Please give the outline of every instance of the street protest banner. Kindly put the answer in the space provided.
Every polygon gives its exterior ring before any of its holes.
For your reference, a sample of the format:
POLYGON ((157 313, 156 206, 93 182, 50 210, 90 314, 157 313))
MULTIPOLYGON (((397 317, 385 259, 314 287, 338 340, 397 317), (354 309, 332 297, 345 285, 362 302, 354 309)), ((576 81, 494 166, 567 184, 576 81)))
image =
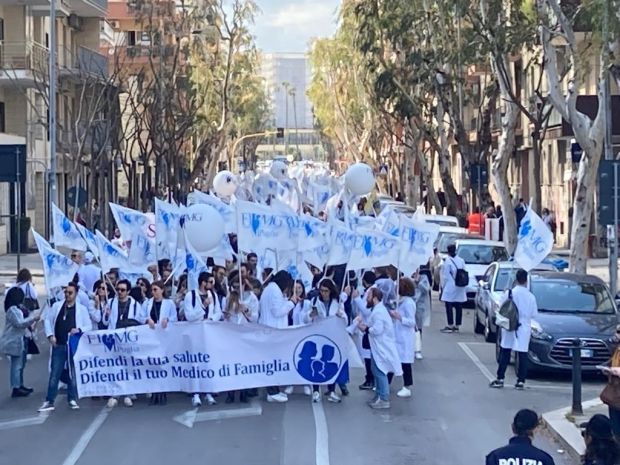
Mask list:
MULTIPOLYGON (((348 374, 348 358, 354 351, 343 321, 335 316, 312 325, 275 329, 253 324, 239 325, 223 322, 174 323, 165 329, 140 326, 111 331, 96 331, 80 334, 74 358, 75 375, 79 397, 125 395, 162 392, 219 392, 266 386, 318 384, 329 384, 348 374)), ((75 339, 70 344, 75 347, 75 339)))

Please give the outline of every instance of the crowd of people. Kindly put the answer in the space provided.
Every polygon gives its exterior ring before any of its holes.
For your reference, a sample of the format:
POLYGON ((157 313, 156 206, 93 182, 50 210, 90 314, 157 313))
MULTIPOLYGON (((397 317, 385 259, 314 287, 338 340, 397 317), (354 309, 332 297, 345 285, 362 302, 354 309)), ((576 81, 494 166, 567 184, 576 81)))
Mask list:
MULTIPOLYGON (((24 370, 28 356, 36 346, 34 335, 40 319, 51 349, 47 395, 40 411, 54 411, 59 385, 66 384, 70 409, 78 409, 76 384, 67 371, 71 362, 66 340, 71 334, 93 330, 124 328, 139 325, 164 328, 178 321, 225 321, 234 324, 260 324, 275 328, 312 324, 329 317, 342 318, 365 363, 365 377, 358 389, 375 391, 370 407, 382 409, 390 407, 389 386, 394 376, 403 376, 403 385, 396 395, 403 398, 412 397, 414 359, 422 359, 422 328, 430 324, 430 285, 426 267, 411 277, 399 276, 395 268, 388 267, 365 271, 361 276, 337 266, 321 270, 314 268, 312 286, 308 290, 302 281, 295 281, 287 271, 259 270, 257 254, 249 253, 242 263, 230 263, 226 266, 211 265, 210 270, 199 273, 197 290, 189 290, 187 273, 176 279, 172 276, 172 262, 164 260, 149 268, 149 275, 138 278, 134 283, 122 277, 122 271, 114 269, 103 275, 90 252, 73 251, 70 258, 79 265, 79 272, 52 300, 42 315, 29 270, 20 271, 17 281, 8 291, 5 298, 6 326, 0 341, 0 351, 10 357, 10 378, 13 397, 29 396, 34 390, 24 385, 24 370)), ((338 377, 338 383, 326 386, 324 396, 327 401, 337 403, 348 394, 348 373, 338 377)), ((266 387, 268 402, 286 402, 294 386, 266 387)), ((190 393, 193 407, 216 404, 217 393, 190 393)), ((257 394, 256 390, 224 393, 225 403, 245 402, 257 394)), ((303 392, 317 403, 322 399, 320 386, 302 386, 303 392)), ((166 404, 166 394, 147 395, 151 404, 166 404)), ((122 399, 124 406, 131 407, 137 396, 127 396, 122 399)), ((109 398, 106 405, 114 408, 120 399, 109 398)))

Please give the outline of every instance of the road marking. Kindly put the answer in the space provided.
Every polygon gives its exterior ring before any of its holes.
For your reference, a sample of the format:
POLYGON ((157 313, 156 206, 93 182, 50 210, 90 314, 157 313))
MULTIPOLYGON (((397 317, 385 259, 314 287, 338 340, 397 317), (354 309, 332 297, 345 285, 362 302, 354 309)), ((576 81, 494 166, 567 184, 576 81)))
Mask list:
POLYGON ((62 464, 64 465, 75 465, 100 427, 101 427, 107 418, 111 409, 104 407, 89 426, 82 434, 69 455, 62 464))
POLYGON ((467 343, 459 342, 458 344, 465 353, 479 369, 486 378, 491 382, 495 380, 495 377, 480 360, 467 345, 467 343))
POLYGON ((258 400, 253 400, 248 407, 241 408, 237 409, 217 410, 199 412, 197 408, 185 412, 174 417, 172 420, 188 428, 193 428, 195 422, 213 421, 262 415, 262 407, 258 400))
MULTIPOLYGON (((495 380, 496 378, 477 356, 473 352, 468 346, 473 343, 459 342, 457 343, 465 353, 479 369, 486 378, 491 382, 495 380)), ((572 390, 572 385, 557 385, 549 383, 526 383, 526 389, 533 389, 566 390, 572 390)), ((594 387, 592 388, 598 389, 598 387, 594 387)))
POLYGON ((28 426, 38 425, 42 424, 46 421, 50 414, 45 413, 41 413, 34 416, 24 418, 5 421, 0 422, 0 430, 6 430, 28 426))
POLYGON ((329 451, 328 428, 325 413, 323 407, 322 402, 313 402, 312 405, 313 414, 315 422, 316 440, 316 465, 330 465, 329 451))

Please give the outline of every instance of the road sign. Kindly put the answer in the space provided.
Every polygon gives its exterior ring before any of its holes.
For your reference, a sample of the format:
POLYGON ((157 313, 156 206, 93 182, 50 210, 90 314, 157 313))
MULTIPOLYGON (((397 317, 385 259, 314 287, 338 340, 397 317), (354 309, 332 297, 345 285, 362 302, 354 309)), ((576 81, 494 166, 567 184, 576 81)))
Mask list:
POLYGON ((483 185, 487 185, 489 177, 488 173, 488 169, 486 164, 471 164, 470 167, 470 177, 471 185, 474 186, 483 185))
POLYGON ((26 145, 0 145, 0 182, 25 182, 26 178, 26 145))
POLYGON ((614 225, 614 220, 615 206, 620 212, 620 185, 615 185, 615 179, 614 167, 617 166, 620 174, 620 160, 601 160, 599 167, 598 180, 600 196, 599 194, 598 211, 600 225, 614 225))

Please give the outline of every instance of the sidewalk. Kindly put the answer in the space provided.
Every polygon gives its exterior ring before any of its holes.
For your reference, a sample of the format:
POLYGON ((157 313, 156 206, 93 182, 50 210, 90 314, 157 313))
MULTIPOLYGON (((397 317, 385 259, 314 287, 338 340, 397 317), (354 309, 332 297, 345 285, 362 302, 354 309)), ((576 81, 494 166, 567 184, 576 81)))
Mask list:
POLYGON ((585 446, 579 425, 588 421, 594 415, 600 413, 608 415, 608 408, 598 398, 583 402, 583 415, 579 416, 573 416, 571 412, 571 407, 568 407, 546 413, 541 416, 544 424, 552 435, 557 439, 571 457, 578 461, 585 452, 585 446))

